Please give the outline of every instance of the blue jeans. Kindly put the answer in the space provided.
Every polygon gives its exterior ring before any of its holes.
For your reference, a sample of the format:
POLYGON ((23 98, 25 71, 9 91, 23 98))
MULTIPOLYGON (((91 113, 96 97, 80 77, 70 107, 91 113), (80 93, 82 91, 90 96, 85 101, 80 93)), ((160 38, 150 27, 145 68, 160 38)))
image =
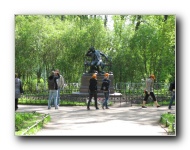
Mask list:
POLYGON ((52 108, 51 107, 52 98, 54 101, 54 105, 57 110, 58 106, 57 108, 57 102, 58 90, 49 90, 49 94, 48 105, 48 109, 52 108))
POLYGON ((58 92, 57 101, 57 105, 59 105, 60 101, 60 91, 61 89, 59 87, 58 92))
MULTIPOLYGON (((62 89, 58 89, 57 101, 57 105, 61 104, 60 103, 60 90, 62 89)), ((51 105, 54 105, 54 99, 51 103, 51 105)))
POLYGON ((109 94, 109 90, 108 92, 104 92, 105 99, 103 103, 103 107, 104 105, 107 109, 108 108, 108 104, 109 94))
POLYGON ((175 100, 175 92, 172 92, 172 97, 170 101, 168 109, 169 108, 170 109, 172 105, 174 100, 175 100))

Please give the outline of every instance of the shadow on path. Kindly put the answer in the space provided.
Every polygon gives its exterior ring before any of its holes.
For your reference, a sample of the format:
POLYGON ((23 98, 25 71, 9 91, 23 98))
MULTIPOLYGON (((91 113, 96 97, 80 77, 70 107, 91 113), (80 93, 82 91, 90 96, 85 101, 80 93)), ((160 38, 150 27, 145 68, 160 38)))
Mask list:
POLYGON ((18 112, 31 111, 35 111, 41 113, 50 114, 51 118, 51 122, 45 125, 43 129, 34 136, 167 136, 166 131, 158 124, 162 113, 170 112, 174 113, 176 110, 168 110, 167 106, 163 106, 159 108, 153 107, 144 108, 138 107, 114 107, 109 109, 101 110, 103 109, 96 110, 92 106, 90 111, 87 111, 85 106, 62 106, 57 110, 54 109, 54 107, 50 110, 47 109, 47 106, 22 105, 20 105, 18 111, 18 112))

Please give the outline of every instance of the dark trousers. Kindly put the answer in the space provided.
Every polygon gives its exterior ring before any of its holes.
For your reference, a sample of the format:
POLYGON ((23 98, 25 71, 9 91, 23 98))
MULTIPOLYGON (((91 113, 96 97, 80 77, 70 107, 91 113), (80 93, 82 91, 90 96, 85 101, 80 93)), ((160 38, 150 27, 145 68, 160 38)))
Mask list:
POLYGON ((172 95, 172 97, 169 104, 169 108, 171 108, 172 105, 174 100, 175 100, 175 92, 173 92, 172 95))
POLYGON ((144 101, 147 101, 149 96, 151 96, 152 97, 155 102, 156 100, 156 98, 153 92, 149 92, 151 93, 149 95, 147 91, 145 91, 145 94, 144 101))
POLYGON ((90 91, 89 94, 89 100, 87 106, 88 109, 90 106, 91 101, 92 97, 94 97, 95 105, 96 108, 98 108, 97 103, 97 91, 90 91))
POLYGON ((18 98, 15 98, 15 110, 18 109, 18 98))

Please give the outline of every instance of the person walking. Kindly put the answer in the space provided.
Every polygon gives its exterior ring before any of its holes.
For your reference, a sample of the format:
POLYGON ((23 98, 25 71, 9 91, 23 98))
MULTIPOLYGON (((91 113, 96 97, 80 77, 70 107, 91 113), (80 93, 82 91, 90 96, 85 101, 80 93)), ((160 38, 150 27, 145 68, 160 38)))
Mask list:
POLYGON ((175 99, 175 81, 171 83, 169 89, 170 92, 171 90, 171 97, 170 102, 168 108, 168 109, 172 109, 172 107, 171 107, 173 103, 173 102, 175 99))
POLYGON ((97 75, 94 73, 90 79, 89 82, 89 99, 87 105, 87 110, 90 110, 90 105, 92 97, 94 97, 95 105, 96 110, 98 110, 99 109, 97 105, 97 75))
POLYGON ((19 74, 15 73, 15 112, 18 108, 18 101, 21 96, 22 93, 23 95, 24 90, 23 92, 22 82, 18 77, 18 75, 19 74))
POLYGON ((59 69, 56 69, 55 72, 57 72, 57 77, 59 73, 60 76, 61 77, 56 80, 57 82, 58 87, 58 91, 57 104, 59 107, 60 103, 60 93, 62 89, 63 91, 64 85, 64 79, 62 75, 60 75, 60 73, 59 69))
POLYGON ((102 82, 101 90, 103 91, 105 99, 102 105, 102 109, 104 109, 104 107, 107 109, 109 109, 108 104, 110 89, 110 84, 111 80, 109 78, 109 74, 107 73, 105 73, 104 78, 102 82))
POLYGON ((52 71, 51 75, 48 77, 48 84, 49 94, 48 105, 48 109, 51 109, 51 103, 53 98, 54 102, 55 109, 58 109, 57 102, 58 90, 58 86, 56 80, 61 76, 58 74, 56 73, 58 72, 52 71))
POLYGON ((152 75, 150 75, 150 77, 146 79, 146 83, 145 96, 143 101, 142 108, 147 108, 145 105, 147 101, 149 96, 151 96, 153 99, 154 103, 158 109, 159 106, 160 108, 160 106, 157 101, 155 95, 153 91, 154 89, 154 83, 155 77, 152 73, 152 75))

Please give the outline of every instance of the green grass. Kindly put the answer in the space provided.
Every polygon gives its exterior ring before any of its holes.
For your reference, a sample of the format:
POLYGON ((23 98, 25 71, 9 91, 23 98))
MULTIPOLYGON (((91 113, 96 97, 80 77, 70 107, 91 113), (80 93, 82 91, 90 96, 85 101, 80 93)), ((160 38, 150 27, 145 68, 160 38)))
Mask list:
POLYGON ((166 127, 168 127, 168 131, 171 132, 175 132, 172 126, 173 122, 175 125, 175 114, 165 113, 161 115, 161 118, 160 123, 166 127))
POLYGON ((51 120, 50 116, 49 115, 46 117, 45 118, 44 115, 46 114, 44 114, 33 112, 15 112, 15 135, 22 135, 26 132, 25 136, 26 135, 32 135, 39 131, 43 126, 43 124, 45 124, 51 120), (44 117, 44 120, 43 122, 41 121, 43 117, 44 117), (28 129, 33 126, 34 126, 34 127, 29 130, 28 129), (34 125, 38 122, 40 122, 35 126, 34 125))
MULTIPOLYGON (((48 100, 39 100, 25 99, 19 99, 19 104, 28 105, 48 105, 48 100)), ((86 106, 86 104, 87 103, 83 102, 70 101, 65 100, 60 102, 60 106, 86 106)))
MULTIPOLYGON (((161 101, 158 101, 158 103, 162 106, 169 106, 170 100, 165 100, 161 101)), ((154 102, 153 101, 149 101, 151 102, 146 103, 146 106, 154 106, 154 102)), ((173 105, 175 105, 175 102, 173 102, 173 105)), ((141 103, 140 105, 142 105, 141 103)))
MULTIPOLYGON (((19 104, 28 105, 48 105, 48 100, 37 100, 22 98, 19 99, 19 104)), ((60 101, 60 106, 85 106, 87 105, 86 102, 81 102, 73 101, 63 100, 65 101, 60 101)), ((113 102, 109 102, 109 105, 112 105, 113 102)), ((94 105, 93 101, 92 103, 91 101, 91 105, 94 105)))

